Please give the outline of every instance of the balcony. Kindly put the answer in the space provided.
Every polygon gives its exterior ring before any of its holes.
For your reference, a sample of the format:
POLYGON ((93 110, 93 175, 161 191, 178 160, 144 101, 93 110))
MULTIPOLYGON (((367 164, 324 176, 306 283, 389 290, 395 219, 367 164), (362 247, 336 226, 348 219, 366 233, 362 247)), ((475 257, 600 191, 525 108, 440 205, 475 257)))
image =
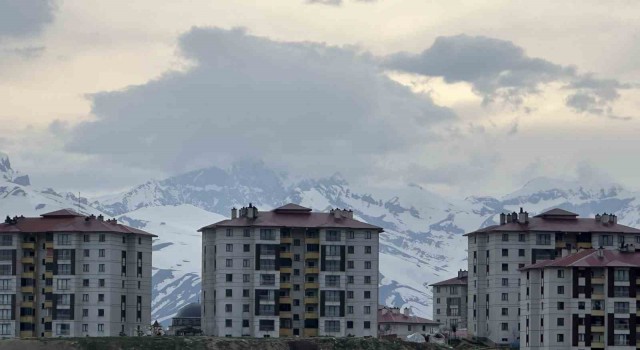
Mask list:
POLYGON ((281 282, 280 285, 280 289, 291 289, 292 287, 292 283, 290 282, 281 282))
POLYGON ((290 311, 280 311, 279 313, 279 317, 282 319, 291 319, 292 317, 292 312, 290 311))
POLYGON ((287 296, 281 296, 279 299, 279 303, 282 304, 291 304, 291 297, 287 296))
POLYGON ((604 300, 604 294, 592 294, 591 297, 592 300, 604 300))
POLYGON ((304 242, 306 243, 304 244, 319 244, 320 242, 320 241, 319 237, 314 238, 310 238, 306 237, 304 242))
POLYGON ((280 254, 280 258, 286 258, 291 259, 293 254, 291 253, 293 252, 287 251, 281 251, 280 254))
POLYGON ((594 333, 604 333, 605 329, 605 327, 603 326, 596 326, 592 325, 591 328, 591 332, 594 333))
POLYGON ((558 248, 564 248, 566 247, 566 243, 563 241, 556 241, 555 243, 555 247, 558 248))
POLYGON ((33 331, 20 331, 20 338, 31 338, 35 337, 33 333, 33 331))
POLYGON ((52 241, 47 241, 49 242, 45 242, 45 249, 54 249, 54 242, 52 241))
POLYGON ((604 346, 604 342, 592 342, 591 344, 591 348, 593 349, 598 348, 598 349, 602 348, 603 350, 604 346))
POLYGON ((35 249, 35 242, 23 242, 22 245, 22 249, 28 249, 32 250, 35 249))
POLYGON ((23 277, 21 278, 26 278, 33 279, 35 275, 36 274, 32 271, 28 271, 30 272, 22 272, 21 276, 23 277))
POLYGON ((34 321, 34 317, 32 316, 20 316, 20 322, 23 323, 33 323, 34 321))
POLYGON ((47 256, 46 258, 45 256, 45 263, 49 264, 52 263, 53 263, 53 257, 51 257, 47 256))
POLYGON ((44 319, 45 323, 49 323, 52 322, 52 316, 45 316, 44 319))
POLYGON ((578 242, 577 244, 577 248, 587 249, 591 249, 592 247, 592 243, 590 242, 578 242))
POLYGON ((318 313, 316 312, 305 312, 304 317, 306 319, 317 319, 318 317, 318 313))
POLYGON ((320 255, 319 252, 306 252, 305 255, 305 259, 319 259, 320 255))
POLYGON ((592 316, 604 316, 605 313, 604 310, 592 310, 591 313, 592 316))
POLYGON ((308 282, 304 284, 304 288, 307 289, 318 289, 319 287, 319 283, 315 282, 308 282))
POLYGON ((44 337, 47 338, 51 338, 53 335, 51 331, 45 331, 44 333, 44 337))
POLYGON ((280 241, 282 245, 283 244, 291 244, 293 240, 292 237, 281 237, 280 241))
POLYGON ((50 300, 45 300, 44 303, 44 308, 52 308, 53 306, 52 301, 50 300))
POLYGON ((34 306, 34 305, 33 301, 24 301, 21 303, 21 307, 26 308, 33 308, 34 306))
POLYGON ((21 292, 24 293, 34 293, 34 286, 22 286, 21 288, 21 292))
POLYGON ((280 328, 279 331, 279 336, 282 337, 292 337, 293 335, 292 329, 288 328, 290 329, 284 328, 280 328))
POLYGON ((304 303, 307 304, 318 304, 318 298, 316 297, 305 297, 304 299, 304 303))
POLYGON ((319 274, 319 268, 317 267, 306 267, 305 270, 305 274, 319 274))
POLYGON ((34 258, 33 256, 29 256, 27 257, 22 257, 21 260, 22 264, 34 264, 34 258))
POLYGON ((49 279, 53 278, 53 272, 51 271, 46 271, 44 275, 45 275, 45 279, 49 279))
POLYGON ((280 267, 280 272, 286 274, 291 274, 292 272, 292 267, 280 267))
POLYGON ((594 277, 591 279, 591 283, 594 284, 604 284, 604 277, 602 276, 598 276, 600 277, 594 277))
POLYGON ((640 277, 636 278, 636 284, 639 285, 640 285, 640 277))
POLYGON ((303 330, 303 336, 306 337, 317 337, 318 335, 318 329, 316 328, 307 328, 303 330))

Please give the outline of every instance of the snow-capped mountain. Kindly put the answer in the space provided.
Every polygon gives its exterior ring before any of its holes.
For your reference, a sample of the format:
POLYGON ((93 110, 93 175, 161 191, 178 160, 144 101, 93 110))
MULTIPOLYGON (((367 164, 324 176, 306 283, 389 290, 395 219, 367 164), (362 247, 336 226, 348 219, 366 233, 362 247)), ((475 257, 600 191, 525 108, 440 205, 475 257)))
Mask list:
POLYGON ((49 189, 35 190, 26 182, 17 181, 6 156, 0 159, 0 215, 34 215, 57 208, 72 207, 79 211, 116 217, 124 223, 159 235, 154 241, 153 310, 152 318, 165 323, 184 305, 199 300, 201 243, 197 229, 228 217, 232 206, 238 207, 252 203, 264 211, 292 201, 319 211, 337 207, 352 209, 357 218, 385 228, 380 238, 381 281, 380 288, 380 304, 410 306, 417 315, 431 317, 431 293, 427 285, 454 276, 459 268, 466 269, 466 241, 462 234, 497 222, 497 213, 515 211, 522 207, 534 214, 556 206, 589 216, 604 212, 616 212, 621 223, 640 227, 640 193, 627 190, 616 184, 586 184, 542 178, 532 180, 519 190, 501 197, 470 197, 460 200, 443 198, 416 185, 393 189, 360 188, 352 186, 342 176, 295 181, 259 162, 240 162, 228 169, 211 167, 164 179, 150 181, 125 192, 89 200, 49 189))

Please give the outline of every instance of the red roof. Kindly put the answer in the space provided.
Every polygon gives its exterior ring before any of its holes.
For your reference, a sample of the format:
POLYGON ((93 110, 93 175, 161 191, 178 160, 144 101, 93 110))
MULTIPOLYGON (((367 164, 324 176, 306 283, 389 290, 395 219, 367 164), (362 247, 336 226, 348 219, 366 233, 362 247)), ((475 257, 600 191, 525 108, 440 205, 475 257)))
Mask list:
POLYGON ((225 220, 203 227, 199 231, 206 229, 220 227, 277 227, 300 228, 340 228, 367 229, 382 232, 383 228, 346 217, 336 218, 332 213, 312 212, 306 208, 293 204, 289 204, 271 211, 259 212, 255 219, 250 219, 246 217, 241 217, 225 220), (305 213, 305 215, 300 214, 305 213))
POLYGON ((456 277, 446 280, 432 284, 430 285, 433 286, 456 285, 467 285, 468 283, 468 278, 469 277, 466 276, 462 277, 456 277))
POLYGON ((573 254, 553 260, 544 260, 531 265, 526 266, 520 269, 523 270, 552 267, 636 267, 640 266, 640 251, 636 252, 628 252, 616 250, 598 249, 585 249, 573 254))
POLYGON ((398 308, 396 312, 393 308, 384 308, 378 310, 378 323, 389 323, 412 324, 428 324, 439 325, 440 323, 435 321, 413 315, 407 316, 400 312, 398 308), (383 314, 383 310, 387 311, 383 314))
POLYGON ((555 217, 574 218, 580 215, 577 214, 563 209, 558 208, 554 208, 542 213, 538 215, 535 216, 538 217, 555 217))
POLYGON ((67 209, 42 214, 41 217, 18 217, 15 223, 0 223, 0 233, 9 232, 39 233, 54 232, 87 232, 104 233, 109 232, 139 234, 156 237, 156 235, 134 228, 125 225, 119 224, 115 220, 102 220, 94 216, 89 217, 67 209))

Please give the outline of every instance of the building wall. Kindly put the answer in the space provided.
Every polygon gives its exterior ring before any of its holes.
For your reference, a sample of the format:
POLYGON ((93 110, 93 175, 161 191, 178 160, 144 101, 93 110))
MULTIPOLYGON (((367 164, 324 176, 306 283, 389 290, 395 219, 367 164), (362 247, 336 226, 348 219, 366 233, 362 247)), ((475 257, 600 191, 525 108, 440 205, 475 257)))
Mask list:
POLYGON ((42 234, 12 234, 14 243, 10 246, 0 246, 0 250, 15 250, 16 276, 0 276, 0 280, 10 280, 10 290, 0 290, 0 294, 15 293, 15 303, 1 307, 14 309, 13 320, 0 320, 0 331, 7 326, 13 328, 5 336, 39 337, 58 336, 116 336, 122 331, 128 335, 135 335, 138 328, 145 330, 150 323, 151 303, 151 237, 131 234, 109 233, 87 233, 87 242, 83 233, 69 232, 50 235, 42 234), (122 251, 126 252, 126 276, 122 275, 122 251), (142 253, 141 275, 138 275, 138 252, 142 253), (59 264, 74 265, 69 271, 59 268, 59 264), (70 312, 69 319, 63 319, 62 312, 70 312), (59 251, 70 251, 68 258, 59 251), (121 313, 123 306, 126 311, 122 320, 121 313), (20 286, 24 280, 31 286, 20 286), (99 286, 99 280, 104 280, 104 286, 99 286), (105 237, 104 242, 99 239, 101 234, 105 237), (88 287, 83 284, 85 279, 89 282, 88 287), (103 295, 103 301, 98 300, 99 295, 103 295), (125 304, 120 303, 125 296, 125 304), (138 306, 138 296, 142 302, 138 306), (104 311, 99 316, 99 309, 104 311))
POLYGON ((378 278, 378 233, 372 231, 369 239, 365 230, 297 228, 287 229, 274 228, 275 241, 260 241, 260 228, 232 228, 232 236, 227 236, 227 228, 207 229, 203 231, 203 329, 206 335, 225 336, 246 336, 259 337, 336 335, 377 336, 378 278), (276 257, 279 262, 274 271, 255 270, 256 256, 255 248, 260 244, 277 244, 280 250, 276 257), (279 311, 277 316, 255 316, 256 291, 260 289, 276 290, 275 308, 279 311), (322 271, 322 261, 333 261, 344 265, 344 271, 322 271), (260 286, 260 274, 274 274, 276 282, 273 286, 260 286), (343 300, 334 303, 323 300, 323 294, 330 291, 341 293, 343 300), (274 321, 274 331, 261 331, 258 324, 261 319, 274 321), (338 306, 341 310, 337 316, 323 315, 322 306, 338 306), (340 241, 327 241, 326 235, 329 230, 339 232, 340 241), (324 253, 330 249, 344 250, 344 256, 331 257, 324 253), (327 286, 327 276, 339 276, 339 285, 327 286), (330 321, 340 322, 336 332, 326 328, 330 321), (249 313, 235 312, 249 305, 249 313), (227 244, 233 244, 233 252, 226 252, 227 244), (233 267, 227 267, 226 259, 233 259, 233 267), (242 327, 244 319, 252 326, 248 329, 242 327), (248 297, 242 297, 243 289, 249 288, 248 297), (227 282, 226 274, 233 274, 232 282, 227 282), (226 297, 226 289, 232 289, 232 297, 226 297), (225 312, 227 303, 231 305, 233 312, 225 312), (249 282, 243 282, 242 275, 249 275, 249 282), (244 236, 244 229, 250 230, 249 238, 244 236), (318 323, 313 328, 305 327, 305 320, 308 325, 318 323), (250 252, 244 252, 244 245, 249 245, 250 252), (280 234, 290 234, 283 241, 280 234), (226 320, 232 320, 231 327, 227 327, 226 320), (349 246, 353 246, 353 253, 349 253, 349 246), (349 276, 353 276, 353 283, 349 283, 349 276), (369 298, 365 298, 365 291, 369 292, 369 298), (308 250, 318 245, 318 250, 308 250), (366 247, 370 247, 370 253, 365 252, 366 247), (248 259, 247 267, 242 263, 248 259), (353 261, 353 269, 350 265, 348 261, 353 261), (365 284, 365 275, 369 277, 365 284))
MULTIPOLYGON (((455 324, 458 329, 467 329, 468 298, 468 289, 467 285, 442 285, 433 287, 433 317, 436 322, 440 322, 441 324, 440 328, 449 330, 455 324), (451 305, 460 305, 457 314, 454 312, 447 312, 448 307, 447 306, 448 300, 451 305)), ((449 310, 454 310, 450 306, 449 310)))
MULTIPOLYGON (((544 253, 565 247, 566 242, 577 242, 577 233, 565 233, 561 236, 551 232, 539 232, 531 231, 526 233, 516 232, 496 232, 468 234, 469 301, 468 308, 468 327, 470 334, 488 339, 499 344, 508 344, 520 342, 521 325, 518 314, 521 277, 518 268, 546 258, 544 253), (539 235, 549 235, 549 244, 541 244, 537 239, 539 235), (502 313, 502 308, 507 308, 507 316, 502 313), (507 250, 507 256, 502 255, 503 248, 507 250), (508 324, 504 330, 502 323, 508 324), (506 264, 506 271, 501 267, 506 264), (505 278, 507 285, 502 285, 505 278), (520 255, 521 249, 525 256, 520 255)), ((614 246, 605 246, 606 249, 615 249, 622 236, 627 243, 635 242, 640 239, 635 234, 606 234, 612 236, 614 246)), ((600 233, 592 233, 591 238, 592 246, 599 242, 600 233)))

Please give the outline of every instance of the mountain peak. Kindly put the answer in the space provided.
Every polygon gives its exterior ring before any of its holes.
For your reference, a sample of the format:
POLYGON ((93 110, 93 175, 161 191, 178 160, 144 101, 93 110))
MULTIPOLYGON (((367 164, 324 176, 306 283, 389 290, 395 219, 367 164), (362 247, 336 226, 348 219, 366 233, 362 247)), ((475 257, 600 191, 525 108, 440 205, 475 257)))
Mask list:
POLYGON ((8 155, 0 151, 0 179, 20 185, 25 186, 30 186, 30 180, 28 175, 23 175, 16 171, 12 169, 9 157, 8 155))

